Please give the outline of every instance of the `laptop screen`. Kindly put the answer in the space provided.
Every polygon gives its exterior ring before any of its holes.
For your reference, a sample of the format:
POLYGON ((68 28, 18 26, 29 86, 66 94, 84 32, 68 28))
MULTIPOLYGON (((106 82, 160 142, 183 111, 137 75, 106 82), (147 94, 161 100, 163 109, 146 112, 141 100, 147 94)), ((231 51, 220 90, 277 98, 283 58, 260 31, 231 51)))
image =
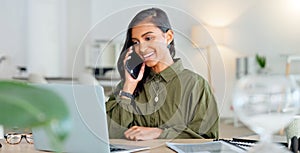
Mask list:
MULTIPOLYGON (((35 86, 37 86, 52 90, 62 97, 65 101, 69 109, 72 120, 72 127, 68 138, 65 143, 64 152, 96 152, 100 150, 103 152, 109 152, 109 142, 107 124, 105 106, 105 102, 104 91, 101 86, 85 85, 63 84, 40 84, 35 86)), ((50 144, 47 134, 42 127, 33 129, 34 144, 36 149, 41 150, 54 151, 50 144)))

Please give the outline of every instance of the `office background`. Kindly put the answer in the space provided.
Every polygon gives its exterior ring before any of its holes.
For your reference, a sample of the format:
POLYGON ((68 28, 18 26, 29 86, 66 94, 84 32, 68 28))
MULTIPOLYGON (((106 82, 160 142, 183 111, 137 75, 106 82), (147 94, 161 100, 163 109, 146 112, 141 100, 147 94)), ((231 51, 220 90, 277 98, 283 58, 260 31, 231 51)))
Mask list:
MULTIPOLYGON (((167 11, 173 26, 176 31, 175 41, 178 48, 178 56, 187 59, 186 66, 193 69, 208 79, 208 72, 205 63, 210 62, 211 77, 212 83, 220 108, 221 117, 230 117, 234 114, 230 109, 233 86, 236 80, 236 58, 255 55, 257 53, 267 55, 268 66, 273 73, 284 73, 286 60, 285 55, 299 53, 300 45, 300 0, 254 0, 250 1, 232 0, 167 0, 163 1, 157 0, 130 0, 126 1, 120 0, 0 0, 0 56, 4 56, 5 60, 0 63, 0 78, 11 78, 11 76, 19 75, 17 68, 19 66, 27 68, 27 73, 38 73, 50 77, 76 77, 86 70, 86 48, 96 40, 102 41, 113 40, 113 44, 121 44, 127 25, 135 13, 142 9, 150 7, 160 7, 167 11), (191 35, 194 26, 205 25, 208 31, 215 40, 215 44, 210 47, 210 55, 208 61, 205 51, 191 46, 191 35), (218 38, 221 31, 222 38, 218 38)), ((300 73, 296 65, 291 72, 300 73)))

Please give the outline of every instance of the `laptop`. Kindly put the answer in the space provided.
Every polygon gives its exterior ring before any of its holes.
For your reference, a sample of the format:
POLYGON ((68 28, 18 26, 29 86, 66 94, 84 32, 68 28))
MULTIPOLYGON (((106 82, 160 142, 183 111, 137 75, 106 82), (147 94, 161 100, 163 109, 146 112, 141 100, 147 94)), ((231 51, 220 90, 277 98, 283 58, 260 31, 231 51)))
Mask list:
MULTIPOLYGON (((93 153, 99 152, 103 153, 116 152, 133 152, 142 150, 151 149, 149 147, 145 147, 128 145, 120 145, 116 144, 110 145, 109 140, 107 123, 104 91, 101 86, 86 85, 62 84, 35 84, 35 86, 45 88, 54 91, 64 99, 70 112, 71 117, 72 127, 68 138, 65 142, 63 152, 78 153, 86 152, 93 153)), ((33 136, 34 140, 34 145, 37 150, 50 151, 54 151, 51 147, 50 142, 46 133, 42 127, 32 129, 33 136)))

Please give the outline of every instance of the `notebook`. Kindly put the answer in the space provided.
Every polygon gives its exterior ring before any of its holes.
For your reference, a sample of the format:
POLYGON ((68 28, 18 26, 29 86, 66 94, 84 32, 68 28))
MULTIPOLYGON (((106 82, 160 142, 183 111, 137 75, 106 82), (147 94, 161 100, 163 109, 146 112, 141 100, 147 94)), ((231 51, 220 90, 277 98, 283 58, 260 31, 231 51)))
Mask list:
MULTIPOLYGON (((130 152, 148 149, 150 148, 148 147, 121 145, 114 144, 112 145, 109 144, 109 140, 105 107, 105 102, 104 91, 101 86, 85 85, 59 84, 34 84, 37 86, 44 88, 49 89, 55 92, 61 96, 65 101, 70 112, 72 121, 72 127, 68 138, 65 143, 63 152, 80 153, 85 152, 94 153, 99 152, 103 153, 114 152, 130 152), (111 146, 115 147, 110 150, 111 146)), ((49 142, 48 137, 46 133, 43 128, 34 128, 32 130, 34 141, 34 145, 37 150, 53 151, 49 142)))

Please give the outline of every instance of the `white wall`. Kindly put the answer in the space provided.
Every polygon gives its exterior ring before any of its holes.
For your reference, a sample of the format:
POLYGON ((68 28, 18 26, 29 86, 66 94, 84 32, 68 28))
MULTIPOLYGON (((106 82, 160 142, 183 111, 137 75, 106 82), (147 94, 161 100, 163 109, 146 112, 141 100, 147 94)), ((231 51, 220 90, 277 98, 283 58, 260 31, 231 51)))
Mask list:
POLYGON ((63 65, 61 58, 64 58, 66 41, 65 28, 66 27, 65 20, 65 7, 66 5, 65 0, 42 0, 44 1, 36 0, 28 0, 26 5, 27 7, 27 18, 25 26, 27 27, 26 32, 27 51, 26 58, 27 67, 29 72, 33 73, 37 73, 46 76, 50 76, 55 77, 60 76, 63 72, 61 65, 63 65))
MULTIPOLYGON (((87 33, 91 27, 91 1, 89 0, 68 0, 68 4, 66 9, 67 11, 67 52, 66 65, 66 76, 71 76, 75 75, 75 77, 77 76, 84 71, 84 52, 79 49, 83 49, 79 47, 82 47, 81 43, 84 39, 87 33), (78 64, 78 67, 73 65, 78 64)), ((89 41, 90 40, 86 39, 84 40, 89 41)))
MULTIPOLYGON (((285 58, 282 54, 287 54, 300 53, 300 29, 298 28, 300 25, 300 3, 294 4, 294 0, 280 0, 275 3, 270 1, 266 1, 258 3, 251 9, 247 12, 241 15, 241 17, 230 25, 230 29, 231 39, 228 39, 228 44, 230 44, 231 48, 235 50, 239 50, 240 52, 252 55, 256 53, 265 54, 269 59, 268 63, 273 72, 278 73, 284 73, 284 66, 285 58), (298 10, 293 10, 294 5, 299 6, 298 10)), ((299 69, 297 72, 300 73, 299 69)))
POLYGON ((26 12, 25 1, 9 0, 0 0, 0 54, 4 55, 9 59, 5 61, 5 63, 0 64, 0 78, 9 78, 12 74, 17 73, 16 66, 24 66, 26 63, 26 38, 25 40, 26 35, 25 30, 26 32, 26 26, 24 25, 26 16, 25 17, 26 12))
POLYGON ((24 59, 25 55, 25 50, 26 46, 25 35, 26 27, 24 24, 26 21, 26 8, 25 1, 7 0, 0 0, 0 22, 1 20, 0 29, 0 52, 9 55, 15 60, 17 65, 24 65, 26 60, 24 59))

